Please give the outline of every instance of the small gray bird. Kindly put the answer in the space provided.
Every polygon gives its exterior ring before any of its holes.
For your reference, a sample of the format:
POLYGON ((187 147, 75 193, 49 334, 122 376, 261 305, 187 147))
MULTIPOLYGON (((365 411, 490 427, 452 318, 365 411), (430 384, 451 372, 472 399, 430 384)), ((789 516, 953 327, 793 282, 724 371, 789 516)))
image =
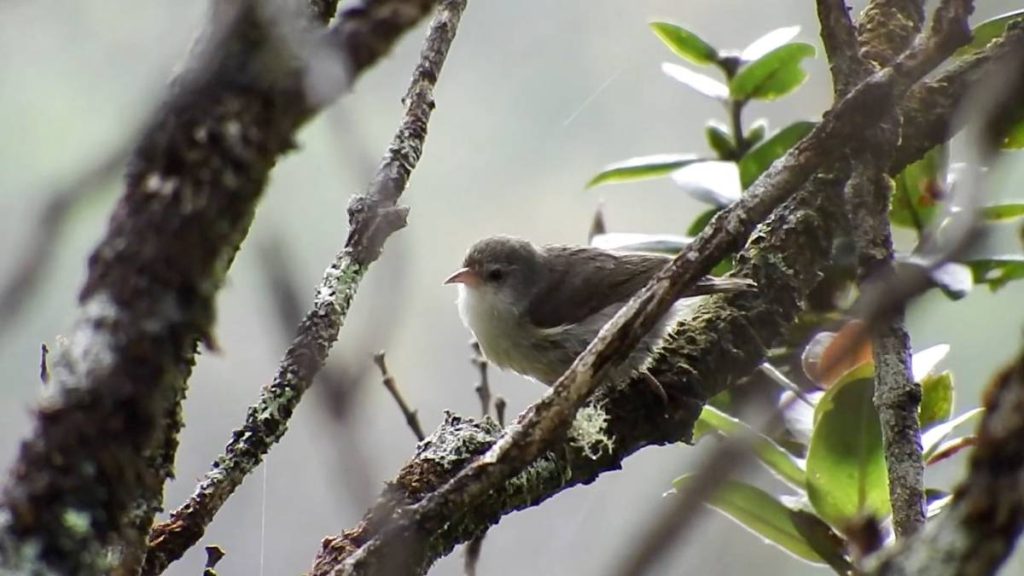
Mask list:
MULTIPOLYGON (((473 332, 486 358, 496 366, 516 372, 550 386, 558 379, 595 337, 604 324, 670 260, 663 255, 609 252, 598 248, 554 245, 537 247, 527 241, 509 237, 491 237, 479 241, 471 247, 460 269, 445 280, 445 284, 459 284, 458 307, 463 323, 473 332)), ((692 310, 699 300, 696 296, 752 289, 755 283, 745 279, 722 279, 705 277, 660 321, 625 362, 611 370, 611 382, 622 382, 643 369, 651 354, 674 322, 692 310)))

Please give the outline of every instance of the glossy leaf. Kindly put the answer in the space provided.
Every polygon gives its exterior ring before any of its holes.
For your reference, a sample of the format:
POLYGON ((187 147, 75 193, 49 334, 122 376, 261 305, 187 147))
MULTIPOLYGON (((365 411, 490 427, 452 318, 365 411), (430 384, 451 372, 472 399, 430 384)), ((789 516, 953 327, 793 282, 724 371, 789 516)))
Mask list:
POLYGON ((1024 217, 1024 203, 1010 203, 983 207, 982 216, 989 221, 1002 221, 1011 220, 1024 217))
POLYGON ((738 200, 741 194, 740 181, 737 167, 734 162, 722 161, 704 161, 689 164, 671 173, 672 180, 686 193, 701 201, 720 207, 727 206, 738 200))
POLYGON ((1012 281, 1024 278, 1024 255, 1010 254, 1006 255, 972 260, 965 263, 971 268, 974 275, 974 282, 980 284, 988 284, 992 291, 996 291, 1012 281))
POLYGON ((596 234, 590 241, 591 245, 602 249, 632 252, 644 252, 670 254, 674 255, 691 242, 692 238, 682 236, 662 234, 618 233, 596 234))
MULTIPOLYGON (((718 488, 706 503, 725 514, 750 531, 798 558, 817 564, 827 564, 803 535, 791 516, 793 512, 775 497, 761 489, 742 482, 727 480, 718 483, 718 488)), ((686 490, 693 477, 688 475, 677 479, 673 483, 677 491, 686 490)), ((840 549, 836 549, 835 553, 841 555, 840 549)))
POLYGON ((800 85, 807 77, 801 66, 802 59, 815 56, 815 50, 812 45, 804 43, 793 43, 781 46, 769 52, 757 60, 743 67, 731 80, 729 86, 730 97, 735 100, 764 99, 774 99, 791 91, 800 85))
POLYGON ((927 152, 920 160, 909 165, 893 179, 894 189, 890 217, 892 224, 907 228, 927 227, 937 214, 937 204, 941 201, 943 194, 943 186, 940 180, 945 151, 943 147, 936 147, 927 152))
POLYGON ((844 378, 825 394, 819 403, 817 421, 812 436, 807 459, 807 482, 809 499, 817 513, 832 526, 842 526, 852 518, 865 513, 884 519, 890 512, 886 467, 883 455, 882 438, 878 415, 873 404, 873 378, 844 378))
POLYGON ((946 371, 936 375, 931 375, 921 380, 922 398, 919 408, 919 415, 920 429, 925 430, 949 420, 952 414, 954 401, 954 381, 950 371, 946 371))
POLYGON ((719 81, 693 71, 685 67, 675 64, 666 62, 661 65, 662 71, 671 78, 675 79, 690 88, 707 97, 723 102, 729 101, 729 88, 724 84, 719 81))
POLYGON ((800 31, 800 26, 790 26, 776 29, 762 36, 744 48, 740 55, 740 59, 746 62, 756 61, 768 53, 792 40, 800 31))
POLYGON ((731 160, 735 158, 736 154, 736 150, 732 136, 724 126, 716 122, 711 122, 706 126, 705 133, 708 144, 721 160, 731 160))
POLYGON ((984 48, 993 40, 1002 35, 1009 23, 1018 18, 1024 17, 1024 10, 1017 10, 990 19, 975 26, 972 30, 973 37, 970 43, 957 50, 954 55, 956 57, 963 57, 984 48))
POLYGON ((694 33, 679 26, 665 22, 652 22, 650 26, 657 37, 674 53, 678 56, 696 64, 706 65, 716 63, 719 58, 717 50, 694 33))
POLYGON ((712 429, 725 435, 733 435, 742 434, 746 437, 751 438, 752 445, 759 460, 771 471, 784 481, 797 488, 803 489, 805 484, 805 475, 801 461, 777 444, 770 438, 755 431, 745 423, 733 417, 710 406, 705 406, 698 420, 712 429))
POLYGON ((782 156, 813 129, 817 123, 809 121, 798 121, 782 129, 765 141, 751 150, 739 161, 740 177, 743 190, 748 187, 776 160, 782 156))
POLYGON ((752 147, 762 142, 766 136, 768 125, 766 121, 762 120, 757 120, 750 128, 745 135, 748 146, 752 147))
POLYGON ((586 184, 587 188, 605 184, 636 181, 666 176, 675 170, 692 163, 702 161, 694 155, 658 154, 631 158, 624 161, 613 163, 606 166, 586 184))
POLYGON ((938 365, 948 354, 951 348, 948 344, 937 344, 920 351, 913 353, 911 363, 912 374, 914 381, 919 383, 935 373, 938 365))
POLYGON ((983 408, 975 408, 957 417, 937 425, 922 433, 921 439, 923 459, 927 460, 936 452, 939 447, 953 431, 957 427, 983 412, 983 408))

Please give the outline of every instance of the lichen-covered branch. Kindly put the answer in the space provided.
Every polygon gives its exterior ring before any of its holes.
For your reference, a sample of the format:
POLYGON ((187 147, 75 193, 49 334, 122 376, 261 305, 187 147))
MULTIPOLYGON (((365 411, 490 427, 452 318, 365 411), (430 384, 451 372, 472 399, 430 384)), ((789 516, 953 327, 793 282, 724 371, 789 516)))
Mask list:
POLYGON ((823 182, 808 187, 808 206, 792 202, 759 228, 738 260, 738 273, 757 281, 760 289, 752 294, 715 298, 679 327, 649 370, 670 396, 670 410, 656 393, 640 381, 618 388, 600 388, 585 410, 601 413, 604 424, 597 451, 581 443, 578 435, 546 452, 528 467, 447 522, 428 528, 397 528, 395 513, 436 490, 499 439, 499 427, 449 415, 443 425, 423 444, 358 526, 336 537, 325 540, 315 562, 312 574, 396 574, 423 573, 434 560, 450 551, 457 544, 472 539, 509 512, 538 504, 565 488, 594 481, 601 473, 619 468, 623 459, 642 447, 688 440, 704 399, 734 385, 762 361, 766 347, 782 336, 801 308, 802 298, 818 281, 818 269, 831 254, 831 230, 837 217, 811 208, 826 203, 823 182), (377 548, 354 566, 344 562, 368 544, 377 548), (804 248, 798 252, 783 249, 796 241, 804 248))
POLYGON ((627 353, 684 289, 731 251, 741 246, 750 230, 830 162, 840 159, 861 144, 861 127, 876 122, 926 73, 947 57, 959 45, 935 34, 916 44, 892 64, 861 83, 826 115, 824 121, 757 180, 740 201, 719 213, 702 233, 622 309, 552 388, 551 392, 525 412, 482 457, 476 458, 449 481, 413 504, 394 509, 383 527, 370 540, 345 541, 326 565, 347 574, 372 573, 395 560, 398 549, 410 558, 406 566, 421 567, 433 535, 461 522, 461 518, 543 455, 566 432, 579 406, 598 387, 602 370, 627 353))
POLYGON ((257 403, 249 409, 244 425, 233 433, 229 443, 193 494, 181 507, 171 513, 169 520, 154 527, 150 534, 144 574, 157 574, 199 540, 222 505, 247 476, 258 466, 267 452, 285 433, 289 419, 316 374, 323 365, 346 317, 354 295, 369 265, 377 259, 387 238, 405 225, 407 209, 396 205, 421 155, 429 119, 434 107, 433 89, 452 43, 466 0, 443 0, 432 23, 405 99, 405 115, 367 192, 352 199, 349 206, 350 231, 344 247, 327 270, 316 293, 313 306, 298 327, 296 336, 286 352, 273 382, 264 388, 257 403))
POLYGON ((921 31, 925 20, 924 0, 871 0, 858 21, 859 57, 875 65, 886 65, 907 49, 921 31))
POLYGON ((952 502, 942 514, 930 522, 920 533, 885 554, 869 573, 878 576, 988 576, 995 573, 1010 554, 1024 526, 1024 351, 1012 364, 999 374, 984 395, 984 415, 976 433, 976 443, 970 457, 967 476, 954 492, 952 502))
MULTIPOLYGON (((181 422, 180 408, 199 342, 213 346, 214 297, 246 233, 270 171, 279 156, 293 148, 296 130, 326 101, 308 99, 304 90, 305 64, 272 28, 284 24, 267 17, 257 1, 234 0, 214 4, 215 30, 133 152, 124 192, 109 222, 107 231, 90 258, 86 280, 79 297, 79 313, 65 346, 53 352, 50 392, 37 410, 35 429, 22 446, 0 500, 0 568, 28 573, 107 574, 117 565, 129 573, 137 569, 145 546, 145 532, 161 503, 163 484, 170 475, 181 422), (119 556, 106 553, 112 545, 119 556)), ((349 82, 375 61, 400 34, 415 23, 413 5, 429 8, 430 2, 381 0, 361 2, 329 34, 337 57, 347 62, 349 82), (364 24, 384 34, 366 33, 364 24), (373 35, 372 47, 360 44, 373 35)))

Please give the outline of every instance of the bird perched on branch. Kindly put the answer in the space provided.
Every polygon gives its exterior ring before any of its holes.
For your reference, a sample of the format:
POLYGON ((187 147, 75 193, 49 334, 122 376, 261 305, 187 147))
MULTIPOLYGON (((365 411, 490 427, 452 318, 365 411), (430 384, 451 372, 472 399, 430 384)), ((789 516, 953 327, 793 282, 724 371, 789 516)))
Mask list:
MULTIPOLYGON (((520 239, 500 236, 480 240, 471 247, 460 269, 445 280, 445 284, 459 284, 458 307, 463 323, 473 332, 486 358, 498 367, 516 372, 550 386, 562 375, 596 336, 604 324, 671 259, 662 255, 612 252, 596 248, 554 245, 539 247, 520 239)), ((748 290, 755 286, 751 280, 704 277, 657 324, 623 363, 612 369, 610 381, 622 382, 643 369, 651 354, 676 320, 688 314, 703 295, 748 290)))

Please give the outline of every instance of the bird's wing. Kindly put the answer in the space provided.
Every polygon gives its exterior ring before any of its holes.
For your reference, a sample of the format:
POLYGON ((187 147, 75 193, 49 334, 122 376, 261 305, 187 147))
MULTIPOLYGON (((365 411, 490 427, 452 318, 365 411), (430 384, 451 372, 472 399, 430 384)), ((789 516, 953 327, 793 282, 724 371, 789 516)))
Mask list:
MULTIPOLYGON (((654 254, 618 253, 590 247, 562 246, 546 246, 541 250, 547 260, 547 277, 537 294, 545 294, 543 298, 534 297, 527 311, 531 324, 541 328, 550 328, 579 323, 615 304, 623 304, 648 283, 650 279, 671 260, 668 256, 654 254)), ((717 278, 706 276, 688 290, 683 297, 751 290, 757 286, 752 281, 741 278, 717 278)))
POLYGON ((576 324, 614 304, 623 304, 646 284, 655 273, 666 265, 670 258, 658 255, 614 253, 595 248, 566 246, 545 246, 542 251, 548 261, 547 276, 538 294, 545 294, 542 298, 535 297, 527 311, 532 325, 544 328, 576 324))

